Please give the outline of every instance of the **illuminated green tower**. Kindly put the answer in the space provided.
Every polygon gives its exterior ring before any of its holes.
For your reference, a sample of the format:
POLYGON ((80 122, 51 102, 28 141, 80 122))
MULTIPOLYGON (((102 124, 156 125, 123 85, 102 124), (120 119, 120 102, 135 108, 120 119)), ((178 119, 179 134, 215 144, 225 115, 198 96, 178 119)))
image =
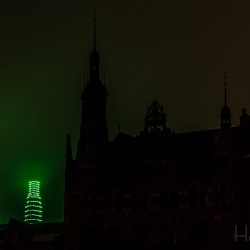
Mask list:
POLYGON ((25 209, 25 222, 26 222, 30 224, 41 223, 42 221, 42 204, 40 194, 40 182, 38 181, 29 181, 29 191, 26 202, 25 209))

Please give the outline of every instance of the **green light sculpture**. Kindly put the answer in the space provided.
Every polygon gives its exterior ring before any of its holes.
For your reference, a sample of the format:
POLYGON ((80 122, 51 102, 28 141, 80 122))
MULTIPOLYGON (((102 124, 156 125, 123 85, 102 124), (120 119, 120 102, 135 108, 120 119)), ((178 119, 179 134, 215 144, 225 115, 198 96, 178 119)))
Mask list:
POLYGON ((24 221, 30 224, 41 223, 42 223, 42 204, 40 194, 40 182, 38 181, 29 181, 29 191, 26 202, 25 209, 24 221))

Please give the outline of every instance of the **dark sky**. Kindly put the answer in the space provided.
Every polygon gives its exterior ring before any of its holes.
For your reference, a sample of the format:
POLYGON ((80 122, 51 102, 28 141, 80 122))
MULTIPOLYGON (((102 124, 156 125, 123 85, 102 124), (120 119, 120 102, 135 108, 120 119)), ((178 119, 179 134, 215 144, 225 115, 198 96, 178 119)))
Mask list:
POLYGON ((151 0, 116 0, 54 1, 11 0, 1 4, 0 13, 0 145, 0 223, 5 223, 12 217, 22 220, 25 200, 28 192, 28 180, 37 179, 41 181, 41 194, 44 202, 44 222, 63 221, 63 202, 66 134, 69 132, 72 136, 73 147, 75 151, 79 132, 81 109, 80 97, 84 86, 84 75, 87 71, 89 55, 92 49, 93 33, 93 14, 96 7, 97 19, 97 47, 101 60, 101 78, 106 70, 106 85, 109 95, 107 104, 109 132, 111 140, 117 134, 119 121, 121 125, 121 131, 136 136, 143 128, 144 117, 147 107, 156 99, 164 108, 168 121, 167 126, 177 132, 219 128, 219 115, 223 102, 223 92, 224 72, 228 71, 228 101, 233 115, 232 122, 235 127, 239 124, 239 117, 242 106, 250 110, 250 17, 250 1, 179 0, 181 1, 151 0))

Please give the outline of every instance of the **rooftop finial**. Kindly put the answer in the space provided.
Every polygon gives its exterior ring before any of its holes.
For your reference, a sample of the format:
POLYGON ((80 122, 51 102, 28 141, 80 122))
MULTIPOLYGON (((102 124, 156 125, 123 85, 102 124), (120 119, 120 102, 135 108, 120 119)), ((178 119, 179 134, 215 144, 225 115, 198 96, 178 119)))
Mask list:
POLYGON ((227 74, 225 71, 225 76, 224 89, 224 93, 225 97, 224 95, 225 101, 224 99, 225 103, 225 107, 227 103, 227 88, 226 90, 227 86, 227 74))
POLYGON ((96 48, 96 9, 94 12, 94 51, 96 48))

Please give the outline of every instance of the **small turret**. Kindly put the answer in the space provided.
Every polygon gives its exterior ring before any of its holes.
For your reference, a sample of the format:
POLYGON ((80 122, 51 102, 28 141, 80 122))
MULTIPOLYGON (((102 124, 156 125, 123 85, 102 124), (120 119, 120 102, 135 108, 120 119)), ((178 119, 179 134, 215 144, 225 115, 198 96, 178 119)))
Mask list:
POLYGON ((250 117, 247 113, 246 109, 244 108, 242 108, 242 113, 240 117, 240 127, 249 128, 250 128, 250 117))
POLYGON ((145 124, 144 129, 141 134, 141 136, 159 137, 159 136, 163 138, 164 136, 172 134, 169 128, 167 128, 166 124, 167 118, 166 120, 166 116, 163 110, 163 107, 161 106, 155 101, 148 109, 147 114, 146 113, 144 124, 145 124))

